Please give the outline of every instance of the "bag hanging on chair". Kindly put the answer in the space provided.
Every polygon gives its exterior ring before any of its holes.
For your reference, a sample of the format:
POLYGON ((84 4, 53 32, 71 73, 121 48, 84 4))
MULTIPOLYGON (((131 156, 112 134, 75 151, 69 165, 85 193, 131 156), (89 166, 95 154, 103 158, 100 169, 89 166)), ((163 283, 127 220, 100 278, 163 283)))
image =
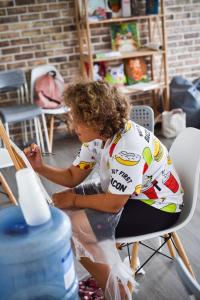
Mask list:
POLYGON ((58 78, 55 71, 50 71, 44 75, 40 76, 36 81, 34 86, 35 102, 39 107, 48 109, 49 108, 51 109, 60 107, 64 104, 63 100, 64 82, 62 79, 58 78))
POLYGON ((179 108, 180 109, 174 109, 170 111, 165 111, 156 118, 156 122, 159 122, 157 121, 161 120, 161 132, 164 137, 169 138, 173 138, 177 136, 180 132, 186 128, 186 115, 183 111, 183 110, 179 108))
POLYGON ((200 78, 197 79, 192 82, 186 79, 181 76, 175 76, 172 80, 170 84, 170 105, 171 109, 178 108, 182 108, 183 110, 186 114, 186 121, 187 127, 189 126, 193 127, 200 128, 200 78))

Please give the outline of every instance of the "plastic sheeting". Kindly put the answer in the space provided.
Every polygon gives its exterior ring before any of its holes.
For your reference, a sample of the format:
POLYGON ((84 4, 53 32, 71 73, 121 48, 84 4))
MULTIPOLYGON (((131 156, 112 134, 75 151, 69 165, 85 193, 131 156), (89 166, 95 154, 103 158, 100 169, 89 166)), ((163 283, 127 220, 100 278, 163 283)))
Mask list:
MULTIPOLYGON (((127 295, 127 299, 131 300, 132 299, 130 291, 128 287, 128 283, 132 285, 135 292, 137 289, 137 284, 133 277, 131 268, 122 262, 118 251, 116 247, 115 234, 115 229, 118 223, 123 209, 117 213, 105 213, 90 209, 79 209, 75 210, 64 210, 71 219, 73 235, 72 238, 74 246, 74 254, 79 261, 81 257, 88 257, 92 262, 106 264, 109 269, 109 274, 105 291, 105 296, 106 300, 120 300, 125 299, 121 297, 119 286, 125 290, 127 295)), ((88 194, 101 192, 95 183, 86 188, 82 185, 75 189, 76 193, 83 194, 88 194)))

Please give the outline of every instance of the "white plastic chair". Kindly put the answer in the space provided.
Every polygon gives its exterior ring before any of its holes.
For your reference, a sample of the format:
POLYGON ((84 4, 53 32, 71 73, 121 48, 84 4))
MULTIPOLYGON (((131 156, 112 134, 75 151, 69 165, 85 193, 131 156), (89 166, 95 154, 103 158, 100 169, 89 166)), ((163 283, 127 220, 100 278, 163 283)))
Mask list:
MULTIPOLYGON (((34 68, 32 69, 31 76, 31 100, 33 104, 34 98, 34 86, 37 79, 39 77, 49 72, 50 71, 55 71, 58 78, 59 80, 59 77, 62 81, 62 77, 58 70, 52 65, 41 65, 34 68)), ((45 115, 51 115, 50 124, 49 136, 48 141, 48 150, 50 153, 52 152, 53 140, 54 123, 54 119, 56 115, 66 114, 70 110, 68 107, 64 106, 61 107, 56 109, 42 109, 43 114, 47 114, 45 115)), ((46 120, 44 115, 43 115, 43 124, 45 128, 46 120)), ((47 134, 45 131, 46 138, 47 140, 47 134)))
POLYGON ((189 299, 200 299, 200 285, 194 277, 193 277, 185 266, 182 260, 178 255, 175 259, 175 266, 180 279, 184 286, 189 296, 189 299))
MULTIPOLYGON (((176 232, 177 231, 187 225, 191 220, 194 213, 197 201, 200 167, 200 130, 193 128, 186 128, 174 141, 170 150, 170 155, 180 178, 184 192, 184 205, 182 213, 177 221, 174 225, 167 229, 155 232, 142 235, 125 238, 121 238, 116 240, 117 243, 124 244, 133 244, 132 254, 131 259, 131 267, 133 271, 133 274, 137 273, 140 269, 135 272, 136 268, 136 262, 138 254, 139 246, 139 242, 150 239, 159 237, 160 236, 164 237, 165 241, 156 251, 158 252, 161 247, 166 243, 168 247, 171 257, 175 259, 175 253, 173 249, 177 249, 179 255, 183 261, 190 273, 194 276, 194 274, 184 249, 178 236, 176 232), (174 243, 175 248, 173 246, 174 243)), ((141 268, 145 265, 143 263, 140 268, 141 268)))

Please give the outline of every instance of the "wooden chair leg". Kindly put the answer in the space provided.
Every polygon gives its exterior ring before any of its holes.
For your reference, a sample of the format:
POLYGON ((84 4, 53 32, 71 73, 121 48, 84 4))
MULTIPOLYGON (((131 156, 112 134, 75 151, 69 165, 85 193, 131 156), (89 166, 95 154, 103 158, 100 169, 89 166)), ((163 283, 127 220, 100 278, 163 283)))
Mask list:
POLYGON ((179 237, 178 236, 176 232, 173 232, 172 235, 173 239, 178 251, 179 256, 180 256, 184 263, 187 268, 193 277, 195 278, 195 276, 191 266, 188 258, 181 242, 179 237))
MULTIPOLYGON (((137 260, 139 248, 139 242, 134 242, 133 245, 132 249, 131 258, 130 266, 133 272, 133 276, 135 276, 135 274, 137 266, 137 260)), ((133 293, 133 287, 130 282, 129 284, 128 282, 128 287, 131 293, 133 293)))
POLYGON ((51 118, 50 122, 49 137, 50 151, 51 153, 52 151, 53 144, 53 140, 54 126, 54 115, 52 115, 51 118))
POLYGON ((3 191, 7 194, 10 200, 14 205, 18 205, 18 204, 15 197, 14 196, 11 190, 2 174, 0 172, 0 185, 2 185, 2 187, 3 191))
MULTIPOLYGON (((167 242, 167 246, 171 257, 174 258, 175 258, 175 253, 173 244, 170 238, 167 242)), ((168 238, 168 235, 164 235, 165 238, 168 238)))

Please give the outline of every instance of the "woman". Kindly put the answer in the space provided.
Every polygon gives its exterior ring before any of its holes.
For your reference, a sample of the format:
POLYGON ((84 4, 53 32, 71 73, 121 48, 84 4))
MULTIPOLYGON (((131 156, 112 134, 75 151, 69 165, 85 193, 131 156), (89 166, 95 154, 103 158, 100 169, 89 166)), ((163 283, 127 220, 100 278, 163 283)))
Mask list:
MULTIPOLYGON (((117 88, 102 81, 95 82, 83 82, 69 85, 64 95, 66 105, 70 107, 75 131, 82 143, 81 149, 71 166, 67 168, 55 168, 45 164, 41 157, 39 148, 34 144, 24 150, 35 171, 52 181, 69 188, 53 195, 53 201, 56 206, 62 209, 82 209, 71 215, 72 225, 76 238, 86 251, 93 254, 93 258, 99 251, 99 257, 104 255, 93 242, 108 239, 114 234, 116 238, 139 235, 167 228, 173 224, 179 216, 183 200, 183 195, 179 180, 167 150, 153 134, 146 129, 129 120, 129 105, 127 99, 117 91, 117 88), (82 183, 94 168, 99 169, 100 183, 82 183)), ((81 263, 96 279, 100 287, 105 289, 110 270, 107 264, 92 261, 89 257, 81 257, 81 263)))

